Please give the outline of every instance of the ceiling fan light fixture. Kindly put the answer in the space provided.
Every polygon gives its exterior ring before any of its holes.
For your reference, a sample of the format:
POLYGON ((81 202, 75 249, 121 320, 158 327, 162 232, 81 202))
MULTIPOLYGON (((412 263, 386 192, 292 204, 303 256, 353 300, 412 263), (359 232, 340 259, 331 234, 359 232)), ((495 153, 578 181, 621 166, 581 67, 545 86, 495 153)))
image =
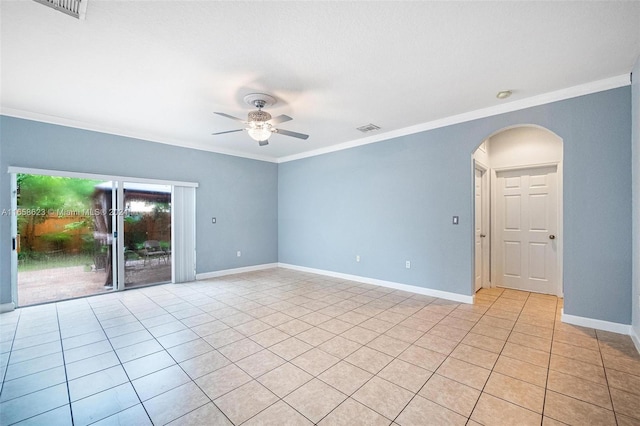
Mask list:
POLYGON ((256 107, 257 109, 248 113, 246 121, 228 114, 221 112, 214 112, 215 114, 237 121, 242 122, 246 127, 240 129, 213 133, 212 135, 219 135, 238 132, 246 130, 250 137, 262 146, 268 145, 268 140, 274 132, 284 136, 292 137, 304 140, 308 139, 309 135, 277 128, 275 126, 293 119, 289 116, 282 114, 274 118, 267 112, 261 109, 276 103, 276 99, 270 95, 258 93, 253 93, 244 97, 244 101, 249 105, 256 107))
POLYGON ((252 122, 247 130, 250 137, 256 141, 260 142, 265 141, 269 139, 272 133, 271 127, 268 123, 260 124, 252 122))

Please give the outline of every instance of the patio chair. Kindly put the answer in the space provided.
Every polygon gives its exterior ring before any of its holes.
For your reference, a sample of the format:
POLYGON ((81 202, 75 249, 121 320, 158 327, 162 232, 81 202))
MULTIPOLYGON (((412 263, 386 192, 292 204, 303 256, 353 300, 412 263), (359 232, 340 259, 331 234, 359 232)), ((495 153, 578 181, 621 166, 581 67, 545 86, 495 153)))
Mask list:
POLYGON ((139 252, 143 256, 145 265, 146 265, 147 261, 151 262, 152 258, 158 258, 166 263, 167 259, 167 252, 161 248, 160 244, 158 240, 148 240, 143 242, 143 249, 139 252))

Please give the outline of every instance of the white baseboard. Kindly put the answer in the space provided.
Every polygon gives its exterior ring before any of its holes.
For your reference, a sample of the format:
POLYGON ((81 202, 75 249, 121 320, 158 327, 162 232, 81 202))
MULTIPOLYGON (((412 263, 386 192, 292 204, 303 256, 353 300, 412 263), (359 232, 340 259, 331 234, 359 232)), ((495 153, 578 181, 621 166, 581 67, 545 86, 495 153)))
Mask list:
POLYGON ((318 269, 305 267, 283 263, 278 263, 277 266, 283 268, 343 279, 365 283, 420 294, 449 300, 463 303, 472 304, 474 300, 473 296, 466 295, 439 290, 393 282, 353 275, 318 269))
POLYGON ((636 331, 632 325, 630 328, 630 336, 635 346, 639 353, 640 353, 640 338, 636 332, 636 331))
POLYGON ((201 280, 236 274, 256 271, 275 268, 278 267, 278 263, 272 263, 268 264, 263 264, 237 268, 224 270, 215 271, 204 273, 196 274, 196 280, 201 280))
POLYGON ((15 308, 15 306, 13 302, 9 302, 11 303, 0 304, 0 313, 10 312, 14 310, 15 308))
POLYGON ((632 329, 631 325, 624 324, 589 318, 565 314, 562 308, 561 318, 562 322, 575 325, 606 331, 622 334, 631 335, 632 329))

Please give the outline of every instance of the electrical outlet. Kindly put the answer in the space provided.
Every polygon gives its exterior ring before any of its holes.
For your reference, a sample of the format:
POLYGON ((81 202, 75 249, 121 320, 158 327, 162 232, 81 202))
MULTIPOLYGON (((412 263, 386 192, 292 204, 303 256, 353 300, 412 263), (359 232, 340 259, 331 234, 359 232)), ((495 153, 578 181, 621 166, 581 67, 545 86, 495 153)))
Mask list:
POLYGON ((360 256, 358 255, 356 255, 356 262, 360 262, 360 256))
POLYGON ((405 264, 406 269, 410 269, 411 267, 411 263, 410 261, 406 261, 405 264))
POLYGON ((241 257, 241 251, 237 251, 237 257, 241 257))

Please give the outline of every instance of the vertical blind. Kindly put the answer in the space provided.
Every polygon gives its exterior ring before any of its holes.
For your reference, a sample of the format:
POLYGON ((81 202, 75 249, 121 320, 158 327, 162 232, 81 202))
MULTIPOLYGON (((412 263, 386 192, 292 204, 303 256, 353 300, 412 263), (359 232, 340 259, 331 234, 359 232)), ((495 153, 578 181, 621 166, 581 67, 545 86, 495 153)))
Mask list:
POLYGON ((172 248, 174 259, 172 264, 174 283, 186 282, 195 280, 195 267, 196 263, 195 242, 195 187, 187 187, 174 185, 172 193, 172 248))

